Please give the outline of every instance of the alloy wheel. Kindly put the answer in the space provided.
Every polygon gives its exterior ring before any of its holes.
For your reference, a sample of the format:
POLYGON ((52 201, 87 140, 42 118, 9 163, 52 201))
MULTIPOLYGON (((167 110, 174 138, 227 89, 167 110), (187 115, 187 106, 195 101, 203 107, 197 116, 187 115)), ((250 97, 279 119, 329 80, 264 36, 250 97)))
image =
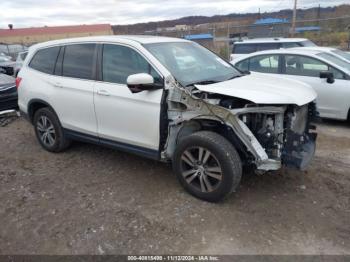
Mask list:
POLYGON ((181 157, 181 172, 183 177, 187 184, 204 193, 211 192, 218 188, 222 180, 222 170, 219 162, 213 153, 209 150, 205 148, 201 147, 193 147, 184 151, 181 157))
POLYGON ((56 134, 55 129, 52 123, 48 117, 41 115, 37 122, 37 129, 40 139, 44 145, 50 147, 54 145, 56 140, 56 134))

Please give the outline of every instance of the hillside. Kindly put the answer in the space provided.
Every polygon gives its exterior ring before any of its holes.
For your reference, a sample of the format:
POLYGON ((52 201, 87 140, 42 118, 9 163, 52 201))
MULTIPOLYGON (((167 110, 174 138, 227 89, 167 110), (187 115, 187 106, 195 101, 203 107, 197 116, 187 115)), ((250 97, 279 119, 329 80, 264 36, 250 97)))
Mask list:
MULTIPOLYGON (((190 16, 172 20, 168 20, 156 22, 143 23, 127 25, 114 25, 113 28, 115 34, 141 34, 147 31, 152 31, 158 28, 174 27, 176 25, 191 25, 223 23, 233 23, 236 25, 248 25, 255 21, 256 19, 270 17, 291 19, 292 15, 292 9, 287 9, 276 12, 266 13, 252 13, 240 14, 234 13, 226 15, 217 15, 209 17, 207 16, 190 16)), ((336 17, 350 15, 350 5, 341 5, 341 6, 322 8, 314 8, 298 10, 298 20, 336 17)))

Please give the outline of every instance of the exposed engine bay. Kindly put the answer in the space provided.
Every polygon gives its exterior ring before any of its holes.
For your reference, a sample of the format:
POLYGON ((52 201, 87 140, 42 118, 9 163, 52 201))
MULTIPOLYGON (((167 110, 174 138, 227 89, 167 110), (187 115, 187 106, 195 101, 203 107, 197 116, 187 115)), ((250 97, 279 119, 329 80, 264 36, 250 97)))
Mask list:
POLYGON ((185 88, 173 81, 169 80, 171 86, 167 99, 168 129, 167 139, 162 154, 162 159, 170 159, 179 140, 186 135, 203 129, 218 132, 229 140, 239 152, 243 162, 248 165, 255 165, 257 170, 264 171, 280 169, 282 165, 295 168, 304 169, 312 159, 315 152, 316 128, 311 124, 317 117, 316 106, 314 102, 300 106, 295 105, 257 104, 247 100, 199 91, 195 87, 185 88))

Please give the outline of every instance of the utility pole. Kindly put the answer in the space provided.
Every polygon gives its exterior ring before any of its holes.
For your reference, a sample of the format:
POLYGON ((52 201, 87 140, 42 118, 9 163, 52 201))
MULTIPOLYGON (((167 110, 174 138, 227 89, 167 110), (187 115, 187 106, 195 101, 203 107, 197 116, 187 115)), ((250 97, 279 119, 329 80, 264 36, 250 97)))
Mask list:
POLYGON ((291 36, 294 37, 296 25, 296 21, 297 9, 297 0, 294 0, 294 4, 293 15, 292 23, 291 36))
POLYGON ((349 36, 348 45, 348 50, 350 50, 350 24, 347 28, 349 32, 349 36))
POLYGON ((320 25, 321 11, 321 5, 319 4, 317 11, 317 25, 319 26, 320 25))

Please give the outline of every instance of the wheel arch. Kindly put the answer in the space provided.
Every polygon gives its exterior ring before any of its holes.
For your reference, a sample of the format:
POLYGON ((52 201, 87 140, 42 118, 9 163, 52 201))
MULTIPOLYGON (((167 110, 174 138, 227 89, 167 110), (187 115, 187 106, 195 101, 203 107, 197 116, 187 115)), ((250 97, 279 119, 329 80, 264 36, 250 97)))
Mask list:
POLYGON ((178 145, 181 140, 191 134, 201 131, 211 131, 217 133, 225 138, 235 147, 241 158, 244 162, 250 158, 250 154, 248 152, 246 147, 239 138, 231 127, 217 120, 203 118, 199 119, 192 119, 185 122, 177 134, 176 145, 178 145))
POLYGON ((56 114, 57 117, 57 114, 51 105, 47 102, 43 100, 39 99, 33 99, 29 101, 28 106, 28 117, 30 122, 33 123, 34 116, 36 111, 42 108, 48 107, 49 108, 56 114))

